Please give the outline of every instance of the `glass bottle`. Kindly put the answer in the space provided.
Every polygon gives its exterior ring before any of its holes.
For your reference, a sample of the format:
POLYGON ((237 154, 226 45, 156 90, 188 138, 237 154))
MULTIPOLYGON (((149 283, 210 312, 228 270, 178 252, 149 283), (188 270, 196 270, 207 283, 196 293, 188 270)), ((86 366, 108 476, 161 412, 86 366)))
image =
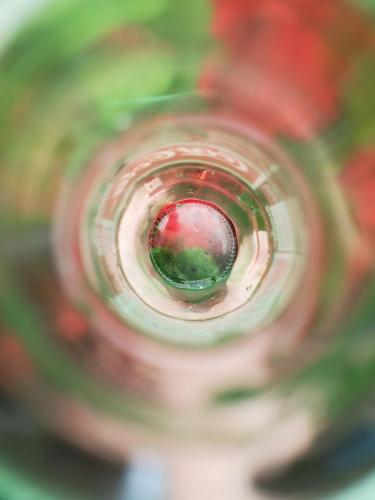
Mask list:
MULTIPOLYGON (((129 461, 141 451, 159 454, 167 462, 170 499, 185 500, 203 493, 206 499, 253 498, 272 483, 272 474, 303 454, 326 432, 333 438, 348 426, 348 416, 371 396, 374 365, 374 187, 374 99, 373 95, 375 35, 372 3, 349 2, 218 0, 110 2, 66 0, 46 5, 10 42, 0 61, 0 239, 1 380, 8 391, 44 423, 69 441, 100 455, 129 461)), ((363 412, 353 420, 362 422, 363 412)))

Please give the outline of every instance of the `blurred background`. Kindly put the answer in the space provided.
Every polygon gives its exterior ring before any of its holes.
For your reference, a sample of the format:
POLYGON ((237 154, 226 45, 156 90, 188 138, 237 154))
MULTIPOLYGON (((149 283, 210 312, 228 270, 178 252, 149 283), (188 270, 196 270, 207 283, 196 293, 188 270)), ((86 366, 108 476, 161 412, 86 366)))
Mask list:
POLYGON ((375 2, 371 0, 107 0, 0 0, 0 498, 7 500, 191 500, 232 500, 286 498, 369 499, 375 496, 375 278, 375 2), (218 210, 231 227, 230 251, 208 208, 192 218, 192 226, 184 229, 170 216, 171 208, 188 199, 218 210), (162 218, 170 217, 165 236, 152 239, 162 218), (217 268, 227 264, 219 279, 217 268))

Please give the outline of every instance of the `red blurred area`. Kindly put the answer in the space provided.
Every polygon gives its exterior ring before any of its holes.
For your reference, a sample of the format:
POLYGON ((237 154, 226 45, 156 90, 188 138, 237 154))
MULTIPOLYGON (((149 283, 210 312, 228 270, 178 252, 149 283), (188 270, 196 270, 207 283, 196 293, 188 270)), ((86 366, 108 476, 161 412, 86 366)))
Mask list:
POLYGON ((361 50, 368 41, 366 22, 361 15, 335 0, 324 2, 308 0, 265 0, 261 2, 253 0, 214 0, 213 32, 222 42, 228 56, 208 63, 201 79, 201 88, 214 90, 223 97, 223 106, 233 109, 269 134, 282 134, 299 139, 310 139, 339 116, 340 99, 339 95, 343 81, 348 76, 348 48, 355 53, 361 50))

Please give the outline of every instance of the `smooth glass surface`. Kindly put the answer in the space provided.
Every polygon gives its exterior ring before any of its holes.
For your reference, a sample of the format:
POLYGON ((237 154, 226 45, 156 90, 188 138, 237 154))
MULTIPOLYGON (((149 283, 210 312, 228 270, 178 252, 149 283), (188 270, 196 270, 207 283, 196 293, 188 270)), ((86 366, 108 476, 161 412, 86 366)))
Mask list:
MULTIPOLYGON (((336 445, 355 429, 374 423, 368 401, 372 400, 375 369, 374 324, 375 213, 374 206, 374 91, 374 2, 297 0, 188 0, 87 1, 64 0, 49 3, 10 40, 0 59, 0 380, 4 389, 43 424, 76 445, 123 463, 143 450, 151 450, 167 462, 177 500, 188 494, 187 481, 211 462, 219 468, 223 493, 230 484, 247 499, 255 490, 285 492, 294 484, 301 496, 341 482, 348 472, 330 466, 336 445), (150 254, 150 230, 165 220, 165 210, 189 199, 197 200, 215 222, 198 217, 206 236, 217 222, 213 238, 227 246, 208 248, 210 258, 193 256, 185 249, 205 248, 190 241, 195 230, 187 228, 177 267, 170 268, 150 254)), ((347 462, 347 470, 360 474, 372 461, 363 451, 347 462)), ((207 481, 207 500, 214 482, 207 481)))

